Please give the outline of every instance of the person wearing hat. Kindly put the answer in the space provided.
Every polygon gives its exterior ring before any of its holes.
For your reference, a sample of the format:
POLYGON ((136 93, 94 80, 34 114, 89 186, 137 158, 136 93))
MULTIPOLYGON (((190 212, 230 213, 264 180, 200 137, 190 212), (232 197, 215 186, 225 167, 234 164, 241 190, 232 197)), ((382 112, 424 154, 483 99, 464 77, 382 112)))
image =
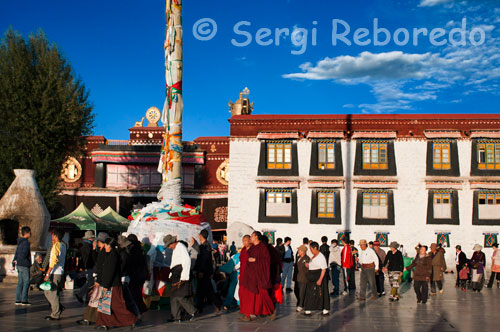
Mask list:
POLYGON ((398 250, 399 244, 394 241, 390 243, 390 249, 385 258, 383 262, 383 266, 384 272, 388 272, 389 282, 391 286, 391 291, 389 299, 391 301, 398 301, 400 296, 398 292, 402 277, 404 269, 404 262, 402 253, 398 250))
POLYGON ((359 243, 360 247, 358 261, 361 265, 360 282, 360 291, 358 301, 364 301, 365 299, 367 284, 370 284, 372 295, 371 300, 375 300, 378 298, 377 293, 377 289, 376 285, 375 276, 379 269, 379 259, 377 255, 373 249, 368 248, 368 244, 366 240, 362 239, 359 243))
POLYGON ((497 283, 497 287, 500 288, 500 254, 498 251, 498 243, 495 243, 491 246, 493 247, 492 262, 491 273, 487 288, 492 288, 495 277, 496 276, 497 283))
POLYGON ((456 249, 456 255, 455 259, 457 274, 456 282, 456 286, 454 287, 459 287, 460 283, 459 274, 467 262, 467 259, 465 254, 462 250, 461 246, 457 244, 456 249))
MULTIPOLYGON (((379 297, 385 295, 384 280, 385 282, 384 274, 381 270, 380 272, 376 273, 376 278, 377 292, 379 297)), ((373 249, 377 255, 379 259, 379 266, 381 267, 386 257, 386 254, 384 250, 380 248, 380 242, 378 241, 374 241, 373 244, 373 249)))
POLYGON ((94 284, 93 272, 94 274, 94 256, 93 258, 94 244, 95 236, 93 231, 86 231, 83 238, 82 237, 83 242, 80 251, 82 272, 85 276, 86 280, 84 284, 74 295, 79 302, 83 304, 84 299, 88 302, 89 299, 88 292, 89 287, 94 284))
POLYGON ((444 273, 447 267, 444 257, 443 251, 439 249, 438 245, 436 243, 432 243, 430 247, 431 251, 432 262, 432 266, 433 270, 431 282, 431 295, 437 295, 436 290, 439 289, 439 293, 442 294, 444 293, 443 285, 444 273))
POLYGON ((296 264, 297 273, 295 282, 296 282, 298 289, 297 303, 297 307, 296 311, 299 312, 303 311, 304 305, 304 301, 306 290, 306 286, 308 282, 307 275, 308 270, 305 264, 310 262, 310 258, 307 255, 307 247, 304 245, 300 245, 297 249, 298 258, 296 264))
POLYGON ((480 292, 482 288, 484 281, 484 272, 486 264, 486 260, 485 255, 482 251, 482 246, 476 243, 473 248, 474 252, 470 260, 470 266, 472 274, 472 279, 471 277, 473 291, 480 292))
POLYGON ((171 262, 170 277, 172 285, 170 296, 171 300, 171 312, 174 321, 179 322, 181 321, 182 308, 190 316, 190 320, 193 320, 197 312, 195 307, 192 302, 191 298, 193 295, 190 279, 191 263, 191 259, 186 246, 183 243, 179 242, 175 236, 169 234, 163 238, 165 246, 173 250, 171 262))

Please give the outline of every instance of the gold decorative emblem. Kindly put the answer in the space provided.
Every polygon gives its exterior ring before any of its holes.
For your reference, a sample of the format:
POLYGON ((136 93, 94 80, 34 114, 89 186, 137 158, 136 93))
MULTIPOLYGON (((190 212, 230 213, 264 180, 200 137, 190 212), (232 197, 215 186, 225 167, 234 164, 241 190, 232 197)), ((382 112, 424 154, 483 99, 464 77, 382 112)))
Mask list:
POLYGON ((226 205, 225 207, 217 207, 214 212, 214 221, 217 223, 223 223, 227 222, 228 209, 226 205))
POLYGON ((210 151, 213 153, 217 151, 217 149, 215 145, 216 144, 212 144, 210 148, 210 151))
POLYGON ((61 174, 62 179, 66 182, 71 183, 78 181, 81 177, 82 173, 82 168, 80 163, 73 157, 69 157, 63 164, 61 174))
POLYGON ((229 171, 229 159, 227 159, 223 161, 219 166, 216 173, 217 180, 222 184, 227 186, 229 178, 228 179, 229 171))
POLYGON ((146 117, 149 123, 148 122, 148 127, 158 127, 158 123, 161 117, 161 113, 159 109, 158 108, 153 106, 148 109, 146 113, 146 117))

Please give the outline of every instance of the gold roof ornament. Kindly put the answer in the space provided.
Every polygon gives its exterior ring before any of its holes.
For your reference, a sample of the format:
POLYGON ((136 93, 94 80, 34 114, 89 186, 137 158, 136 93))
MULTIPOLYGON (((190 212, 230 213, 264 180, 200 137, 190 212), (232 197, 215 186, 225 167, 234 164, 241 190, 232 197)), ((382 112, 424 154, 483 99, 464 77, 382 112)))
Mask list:
POLYGON ((146 118, 148 121, 148 127, 158 127, 158 122, 160 121, 161 117, 161 112, 157 107, 153 106, 148 109, 146 113, 146 118))
POLYGON ((230 111, 232 116, 237 115, 250 115, 252 112, 254 103, 249 101, 248 96, 250 94, 250 90, 246 87, 240 93, 240 97, 234 104, 231 100, 228 104, 229 108, 229 113, 230 111))

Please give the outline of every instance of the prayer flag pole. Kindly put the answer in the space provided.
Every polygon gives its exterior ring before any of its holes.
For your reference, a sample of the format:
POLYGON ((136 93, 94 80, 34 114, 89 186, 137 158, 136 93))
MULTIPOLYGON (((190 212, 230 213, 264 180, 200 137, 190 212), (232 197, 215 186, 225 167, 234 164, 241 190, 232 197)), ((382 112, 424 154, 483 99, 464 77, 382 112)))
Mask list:
POLYGON ((166 97, 163 109, 162 120, 165 131, 158 170, 162 175, 162 185, 158 195, 158 199, 165 203, 175 204, 177 205, 181 204, 182 179, 182 115, 183 111, 182 88, 183 60, 183 47, 182 42, 183 38, 182 19, 182 0, 166 0, 166 28, 164 48, 165 56, 166 97))

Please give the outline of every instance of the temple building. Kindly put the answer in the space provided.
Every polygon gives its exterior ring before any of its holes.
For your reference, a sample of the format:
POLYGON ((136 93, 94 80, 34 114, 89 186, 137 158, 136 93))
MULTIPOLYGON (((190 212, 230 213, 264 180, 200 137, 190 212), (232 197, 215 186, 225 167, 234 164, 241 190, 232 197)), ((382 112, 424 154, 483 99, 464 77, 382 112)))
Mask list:
MULTIPOLYGON (((146 111, 148 126, 144 125, 144 118, 129 129, 129 140, 109 140, 102 136, 86 136, 85 154, 78 158, 70 157, 62 167, 60 201, 64 208, 60 216, 71 213, 82 202, 97 215, 109 206, 125 217, 129 216, 132 210, 157 200, 157 194, 161 184, 161 174, 157 171, 162 141, 165 128, 158 126, 161 113, 155 106, 146 111)), ((227 185, 229 149, 229 137, 200 137, 191 142, 183 142, 183 201, 192 206, 200 206, 203 213, 210 223, 213 230, 221 234, 226 230, 227 212, 227 185)))
MULTIPOLYGON (((318 241, 320 237, 377 240, 385 247, 393 240, 403 244, 410 256, 418 241, 427 244, 437 242, 448 248, 460 244, 468 254, 476 242, 488 248, 497 241, 500 228, 500 114, 384 114, 266 115, 253 114, 253 105, 248 98, 249 90, 244 89, 235 103, 230 102, 230 137, 200 137, 190 142, 184 142, 183 163, 183 197, 186 204, 199 206, 213 228, 222 234, 231 223, 241 222, 266 233, 270 238, 290 236, 297 245, 304 236, 318 241)), ((143 126, 144 118, 130 129, 130 138, 126 141, 107 140, 102 136, 87 137, 86 154, 79 158, 69 158, 64 167, 61 198, 68 214, 82 202, 97 213, 109 206, 127 217, 132 209, 155 200, 161 181, 157 168, 164 128, 158 126, 159 110, 151 108, 145 114, 150 124, 143 126)), ((454 250, 447 250, 447 259, 453 267, 454 250)))
MULTIPOLYGON (((355 239, 379 240, 384 247, 394 240, 404 245, 409 255, 413 255, 415 246, 420 242, 427 244, 437 242, 448 248, 460 244, 469 255, 475 242, 489 248, 496 241, 500 227, 500 114, 410 114, 254 115, 249 112, 245 114, 234 114, 230 119, 230 172, 228 208, 228 224, 242 222, 266 233, 270 238, 290 236, 297 246, 305 236, 318 241, 324 234, 330 239, 345 236, 355 239)), ((450 266, 454 266, 454 249, 447 249, 447 256, 450 266)))

